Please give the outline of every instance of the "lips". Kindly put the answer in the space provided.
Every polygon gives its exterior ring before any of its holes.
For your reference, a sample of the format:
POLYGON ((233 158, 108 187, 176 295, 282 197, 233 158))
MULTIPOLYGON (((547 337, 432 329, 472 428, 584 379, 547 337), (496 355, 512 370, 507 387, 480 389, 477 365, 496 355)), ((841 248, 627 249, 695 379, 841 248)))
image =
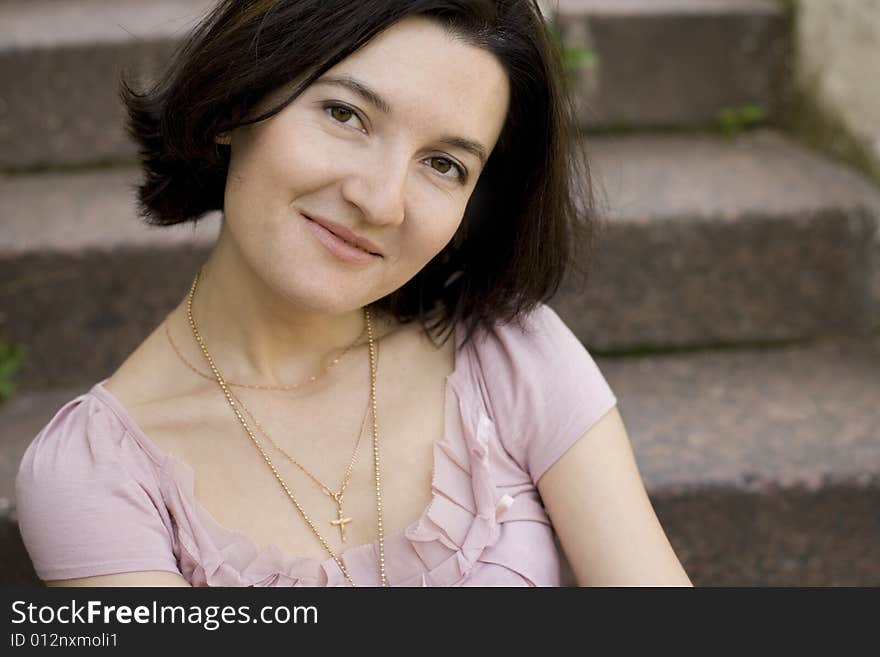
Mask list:
POLYGON ((360 236, 343 226, 329 220, 311 215, 302 214, 305 218, 321 226, 348 244, 364 251, 372 255, 382 257, 381 249, 365 238, 360 236))
POLYGON ((343 237, 337 233, 333 233, 348 244, 356 248, 358 248, 372 255, 380 255, 369 250, 365 249, 357 244, 347 240, 343 237))
POLYGON ((381 255, 375 254, 351 242, 325 227, 324 225, 304 215, 301 215, 308 230, 329 254, 341 261, 356 265, 367 265, 380 259, 381 255))

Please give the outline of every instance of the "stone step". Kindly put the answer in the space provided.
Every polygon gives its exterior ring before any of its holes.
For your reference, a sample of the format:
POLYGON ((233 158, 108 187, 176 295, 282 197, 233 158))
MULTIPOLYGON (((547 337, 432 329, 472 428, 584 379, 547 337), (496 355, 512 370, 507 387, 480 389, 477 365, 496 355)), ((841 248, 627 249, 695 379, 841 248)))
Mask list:
POLYGON ((19 382, 25 387, 55 385, 101 376, 101 372, 112 372, 183 297, 195 273, 216 240, 220 220, 209 215, 196 225, 181 225, 162 229, 145 225, 137 218, 133 188, 140 174, 134 168, 74 173, 50 173, 0 179, 0 215, 3 227, 0 237, 0 335, 13 343, 25 345, 30 353, 19 382))
POLYGON ((823 339, 806 344, 779 348, 725 350, 697 353, 596 359, 616 395, 650 497, 675 549, 695 584, 709 586, 831 586, 878 585, 880 572, 875 554, 880 536, 880 407, 880 335, 869 338, 823 339))
POLYGON ((589 139, 588 144, 601 209, 609 221, 602 223, 593 266, 593 281, 584 292, 565 292, 559 301, 563 315, 584 341, 600 352, 796 340, 822 335, 880 330, 880 188, 859 174, 833 162, 775 132, 762 129, 730 139, 716 136, 639 135, 589 139))
MULTIPOLYGON (((875 553, 880 540, 880 379, 880 336, 815 340, 808 344, 770 349, 708 350, 700 353, 594 358, 615 393, 643 480, 660 521, 692 581, 699 586, 880 586, 880 566, 875 553)), ((5 585, 37 583, 16 531, 12 483, 17 465, 27 445, 63 403, 89 389, 95 380, 77 386, 20 394, 0 409, 0 488, 2 559, 0 579, 5 585)))
MULTIPOLYGON (((582 290, 567 282, 555 302, 577 335, 599 353, 788 341, 835 334, 863 334, 880 326, 880 192, 863 178, 773 133, 754 133, 731 140, 715 137, 644 136, 592 139, 589 146, 604 213, 588 286, 582 290)), ((30 358, 18 381, 27 389, 107 377, 184 296, 195 272, 216 239, 220 215, 207 215, 196 227, 152 228, 137 222, 131 189, 139 174, 131 169, 0 177, 0 336, 30 348, 30 358)))
MULTIPOLYGON (((0 6, 0 169, 14 170, 134 160, 135 148, 123 131, 123 112, 117 96, 119 71, 125 66, 139 79, 149 79, 160 70, 189 27, 213 4, 210 0, 5 0, 0 6)), ((772 0, 562 0, 547 4, 558 9, 559 31, 568 46, 589 48, 596 53, 594 65, 578 70, 576 86, 583 126, 686 126, 714 124, 720 109, 756 104, 773 111, 786 47, 786 15, 772 0)))
POLYGON ((594 57, 574 73, 575 89, 583 128, 637 128, 717 126, 721 110, 760 106, 771 119, 777 110, 789 44, 788 17, 781 2, 774 0, 559 0, 556 17, 563 42, 567 47, 586 48, 594 53, 594 57))
POLYGON ((63 0, 5 0, 0 7, 0 168, 13 169, 89 164, 134 159, 136 150, 123 129, 124 112, 117 96, 119 74, 126 67, 136 79, 147 80, 163 67, 187 30, 214 4, 213 0, 63 0))

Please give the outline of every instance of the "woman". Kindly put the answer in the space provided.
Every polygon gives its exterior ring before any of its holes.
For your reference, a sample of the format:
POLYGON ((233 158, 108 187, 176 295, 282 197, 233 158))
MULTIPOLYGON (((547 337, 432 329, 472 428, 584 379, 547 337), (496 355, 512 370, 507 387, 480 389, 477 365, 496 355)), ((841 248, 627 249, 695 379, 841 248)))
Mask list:
POLYGON ((168 76, 146 95, 122 87, 147 176, 138 193, 145 218, 160 226, 196 220, 209 210, 223 209, 219 241, 182 302, 111 377, 64 406, 34 440, 22 462, 16 487, 21 531, 39 576, 50 585, 362 586, 561 585, 567 561, 579 585, 690 585, 646 497, 613 394, 588 353, 545 302, 555 291, 591 227, 571 115, 555 53, 535 2, 435 1, 350 3, 309 0, 226 2, 219 3, 177 55, 168 76))

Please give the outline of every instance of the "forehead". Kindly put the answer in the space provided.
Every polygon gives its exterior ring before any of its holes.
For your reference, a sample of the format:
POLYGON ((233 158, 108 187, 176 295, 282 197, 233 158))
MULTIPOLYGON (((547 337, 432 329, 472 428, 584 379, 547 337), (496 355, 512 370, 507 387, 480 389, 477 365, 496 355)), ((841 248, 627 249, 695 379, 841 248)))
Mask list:
MULTIPOLYGON (((406 17, 382 32, 360 49, 327 71, 322 77, 349 77, 363 82, 379 94, 386 103, 389 116, 405 120, 414 120, 427 125, 437 122, 445 128, 453 128, 493 142, 502 128, 508 101, 508 80, 502 65, 493 54, 464 42, 433 21, 421 16, 406 17)), ((320 89, 326 85, 318 83, 312 86, 320 89)))

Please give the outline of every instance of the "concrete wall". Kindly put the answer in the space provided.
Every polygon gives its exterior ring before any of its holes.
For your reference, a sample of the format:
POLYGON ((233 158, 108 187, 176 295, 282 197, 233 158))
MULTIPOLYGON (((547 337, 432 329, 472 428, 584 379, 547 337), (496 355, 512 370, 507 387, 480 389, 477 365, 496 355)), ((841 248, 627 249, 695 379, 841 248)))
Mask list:
POLYGON ((796 49, 796 66, 800 88, 816 103, 819 110, 839 121, 841 125, 865 152, 876 175, 880 175, 880 0, 797 0, 796 49))

